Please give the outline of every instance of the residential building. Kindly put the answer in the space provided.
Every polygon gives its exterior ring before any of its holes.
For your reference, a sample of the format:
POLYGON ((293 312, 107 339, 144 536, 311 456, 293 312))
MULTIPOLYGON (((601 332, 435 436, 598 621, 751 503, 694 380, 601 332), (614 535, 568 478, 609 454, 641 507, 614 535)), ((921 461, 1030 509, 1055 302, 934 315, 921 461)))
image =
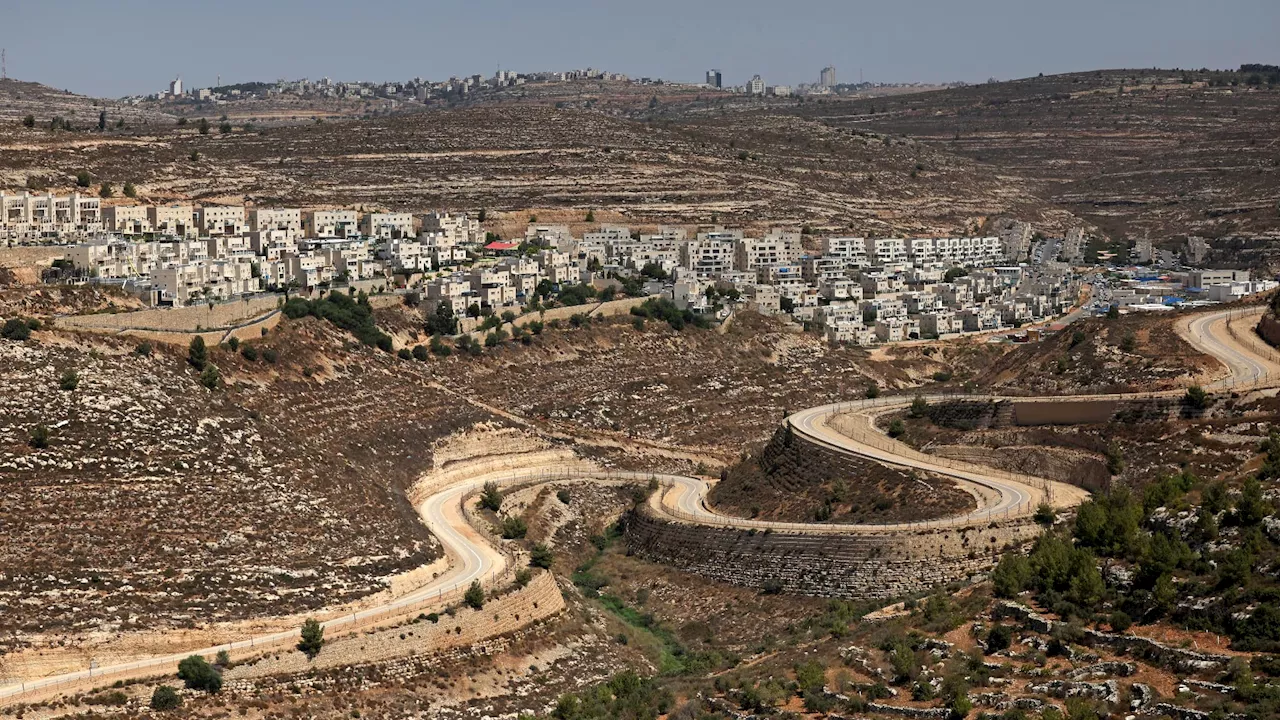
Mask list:
POLYGON ((126 236, 144 235, 154 231, 149 218, 147 207, 138 205, 119 205, 103 208, 103 221, 104 227, 107 231, 126 236))
POLYGON ((254 232, 282 231, 291 239, 301 238, 303 233, 302 222, 302 212, 298 209, 272 208, 251 208, 248 214, 249 231, 254 232))
POLYGON ((194 217, 194 210, 191 205, 175 204, 166 206, 148 206, 147 210, 149 222, 153 231, 158 235, 180 237, 197 237, 197 227, 194 217))
POLYGON ((232 235, 240 235, 246 231, 245 220, 245 210, 243 206, 202 206, 196 210, 195 215, 197 234, 203 236, 232 235))
POLYGON ((304 235, 309 238, 342 238, 353 237, 358 234, 359 226, 358 214, 351 210, 318 210, 316 211, 305 211, 302 216, 304 235))
POLYGON ((360 221, 360 230, 365 236, 387 239, 414 238, 414 222, 413 215, 409 213, 367 213, 360 221))

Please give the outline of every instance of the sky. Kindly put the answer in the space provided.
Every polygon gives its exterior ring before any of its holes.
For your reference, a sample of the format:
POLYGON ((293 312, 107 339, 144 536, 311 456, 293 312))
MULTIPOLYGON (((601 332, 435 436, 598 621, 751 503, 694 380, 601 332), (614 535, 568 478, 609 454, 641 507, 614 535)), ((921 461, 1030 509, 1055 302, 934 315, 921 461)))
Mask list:
POLYGON ((593 68, 676 81, 701 82, 708 67, 722 69, 726 85, 740 85, 759 73, 769 85, 816 82, 822 66, 835 65, 838 81, 920 82, 980 81, 1104 68, 1131 67, 1232 68, 1246 62, 1280 64, 1280 3, 1276 0, 835 0, 456 0, 203 0, 0 0, 0 46, 7 50, 8 76, 100 97, 155 93, 180 73, 187 88, 260 80, 311 78, 376 81, 491 74, 499 68, 521 71, 593 68))

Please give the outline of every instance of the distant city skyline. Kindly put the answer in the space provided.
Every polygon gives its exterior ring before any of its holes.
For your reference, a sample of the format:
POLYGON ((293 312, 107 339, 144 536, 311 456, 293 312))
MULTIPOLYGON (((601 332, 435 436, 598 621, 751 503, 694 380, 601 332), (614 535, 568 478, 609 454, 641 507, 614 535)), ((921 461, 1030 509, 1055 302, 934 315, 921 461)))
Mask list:
POLYGON ((268 3, 226 0, 216 6, 157 0, 69 0, 59 3, 19 3, 6 10, 0 45, 7 50, 8 76, 101 97, 157 93, 179 74, 188 88, 256 81, 326 77, 346 81, 391 81, 494 73, 499 67, 522 72, 593 67, 629 75, 702 83, 709 68, 721 69, 724 86, 743 86, 758 73, 768 85, 818 84, 823 67, 837 67, 839 82, 894 82, 970 82, 1116 67, 1232 68, 1246 62, 1280 62, 1274 37, 1280 29, 1280 4, 1269 0, 1228 0, 1212 4, 1183 0, 1082 0, 1072 3, 1029 3, 1024 0, 973 0, 965 4, 936 0, 889 4, 831 0, 804 0, 783 4, 749 0, 708 0, 694 4, 660 0, 639 4, 612 1, 550 0, 534 5, 506 0, 418 3, 401 0, 369 0, 356 4, 326 0, 278 0, 268 3), (40 28, 58 27, 56 48, 40 28))

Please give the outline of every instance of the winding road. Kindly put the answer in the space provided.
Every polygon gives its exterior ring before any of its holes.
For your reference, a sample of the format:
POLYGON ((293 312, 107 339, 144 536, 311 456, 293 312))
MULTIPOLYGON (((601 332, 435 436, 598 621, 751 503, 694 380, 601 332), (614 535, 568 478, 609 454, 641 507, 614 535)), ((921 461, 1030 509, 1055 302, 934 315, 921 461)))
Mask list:
MULTIPOLYGON (((917 529, 928 525, 955 526, 1029 514, 1045 501, 1059 507, 1074 506, 1088 497, 1086 491, 1064 483, 926 455, 875 430, 875 416, 909 406, 912 396, 895 396, 833 404, 802 410, 785 419, 792 431, 825 448, 899 467, 924 471, 953 478, 976 497, 978 507, 964 514, 932 521, 878 525, 797 524, 729 517, 715 513, 705 502, 710 484, 699 478, 663 474, 624 472, 585 472, 576 468, 497 471, 453 483, 434 492, 418 506, 422 520, 440 540, 449 561, 449 570, 410 592, 371 608, 327 619, 325 627, 334 633, 368 626, 454 603, 473 581, 500 585, 515 567, 510 558, 467 520, 464 502, 487 482, 509 485, 588 479, 606 482, 657 482, 663 490, 651 494, 649 506, 673 521, 727 527, 766 528, 809 533, 851 533, 917 529)), ((238 657, 291 645, 300 633, 293 629, 155 657, 0 685, 0 705, 96 686, 124 678, 170 673, 181 659, 193 654, 211 657, 223 649, 238 657)), ((1194 316, 1178 325, 1179 331, 1195 348, 1220 360, 1228 375, 1205 386, 1212 389, 1269 387, 1280 372, 1275 353, 1258 343, 1242 340, 1230 326, 1232 321, 1251 318, 1262 311, 1236 308, 1194 316)), ((1180 395, 1182 390, 1145 394, 1009 399, 1050 402, 1180 395)), ((1003 399, 987 395, 965 395, 970 400, 1003 399)), ((932 403, 957 396, 933 395, 925 397, 932 403)))

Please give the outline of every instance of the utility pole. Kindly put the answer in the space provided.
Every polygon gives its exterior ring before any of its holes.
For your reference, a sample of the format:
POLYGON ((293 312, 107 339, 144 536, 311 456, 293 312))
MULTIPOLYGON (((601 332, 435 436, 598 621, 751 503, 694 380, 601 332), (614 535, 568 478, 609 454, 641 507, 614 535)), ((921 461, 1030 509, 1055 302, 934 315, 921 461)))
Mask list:
POLYGON ((7 50, 0 48, 0 80, 7 80, 7 50))

